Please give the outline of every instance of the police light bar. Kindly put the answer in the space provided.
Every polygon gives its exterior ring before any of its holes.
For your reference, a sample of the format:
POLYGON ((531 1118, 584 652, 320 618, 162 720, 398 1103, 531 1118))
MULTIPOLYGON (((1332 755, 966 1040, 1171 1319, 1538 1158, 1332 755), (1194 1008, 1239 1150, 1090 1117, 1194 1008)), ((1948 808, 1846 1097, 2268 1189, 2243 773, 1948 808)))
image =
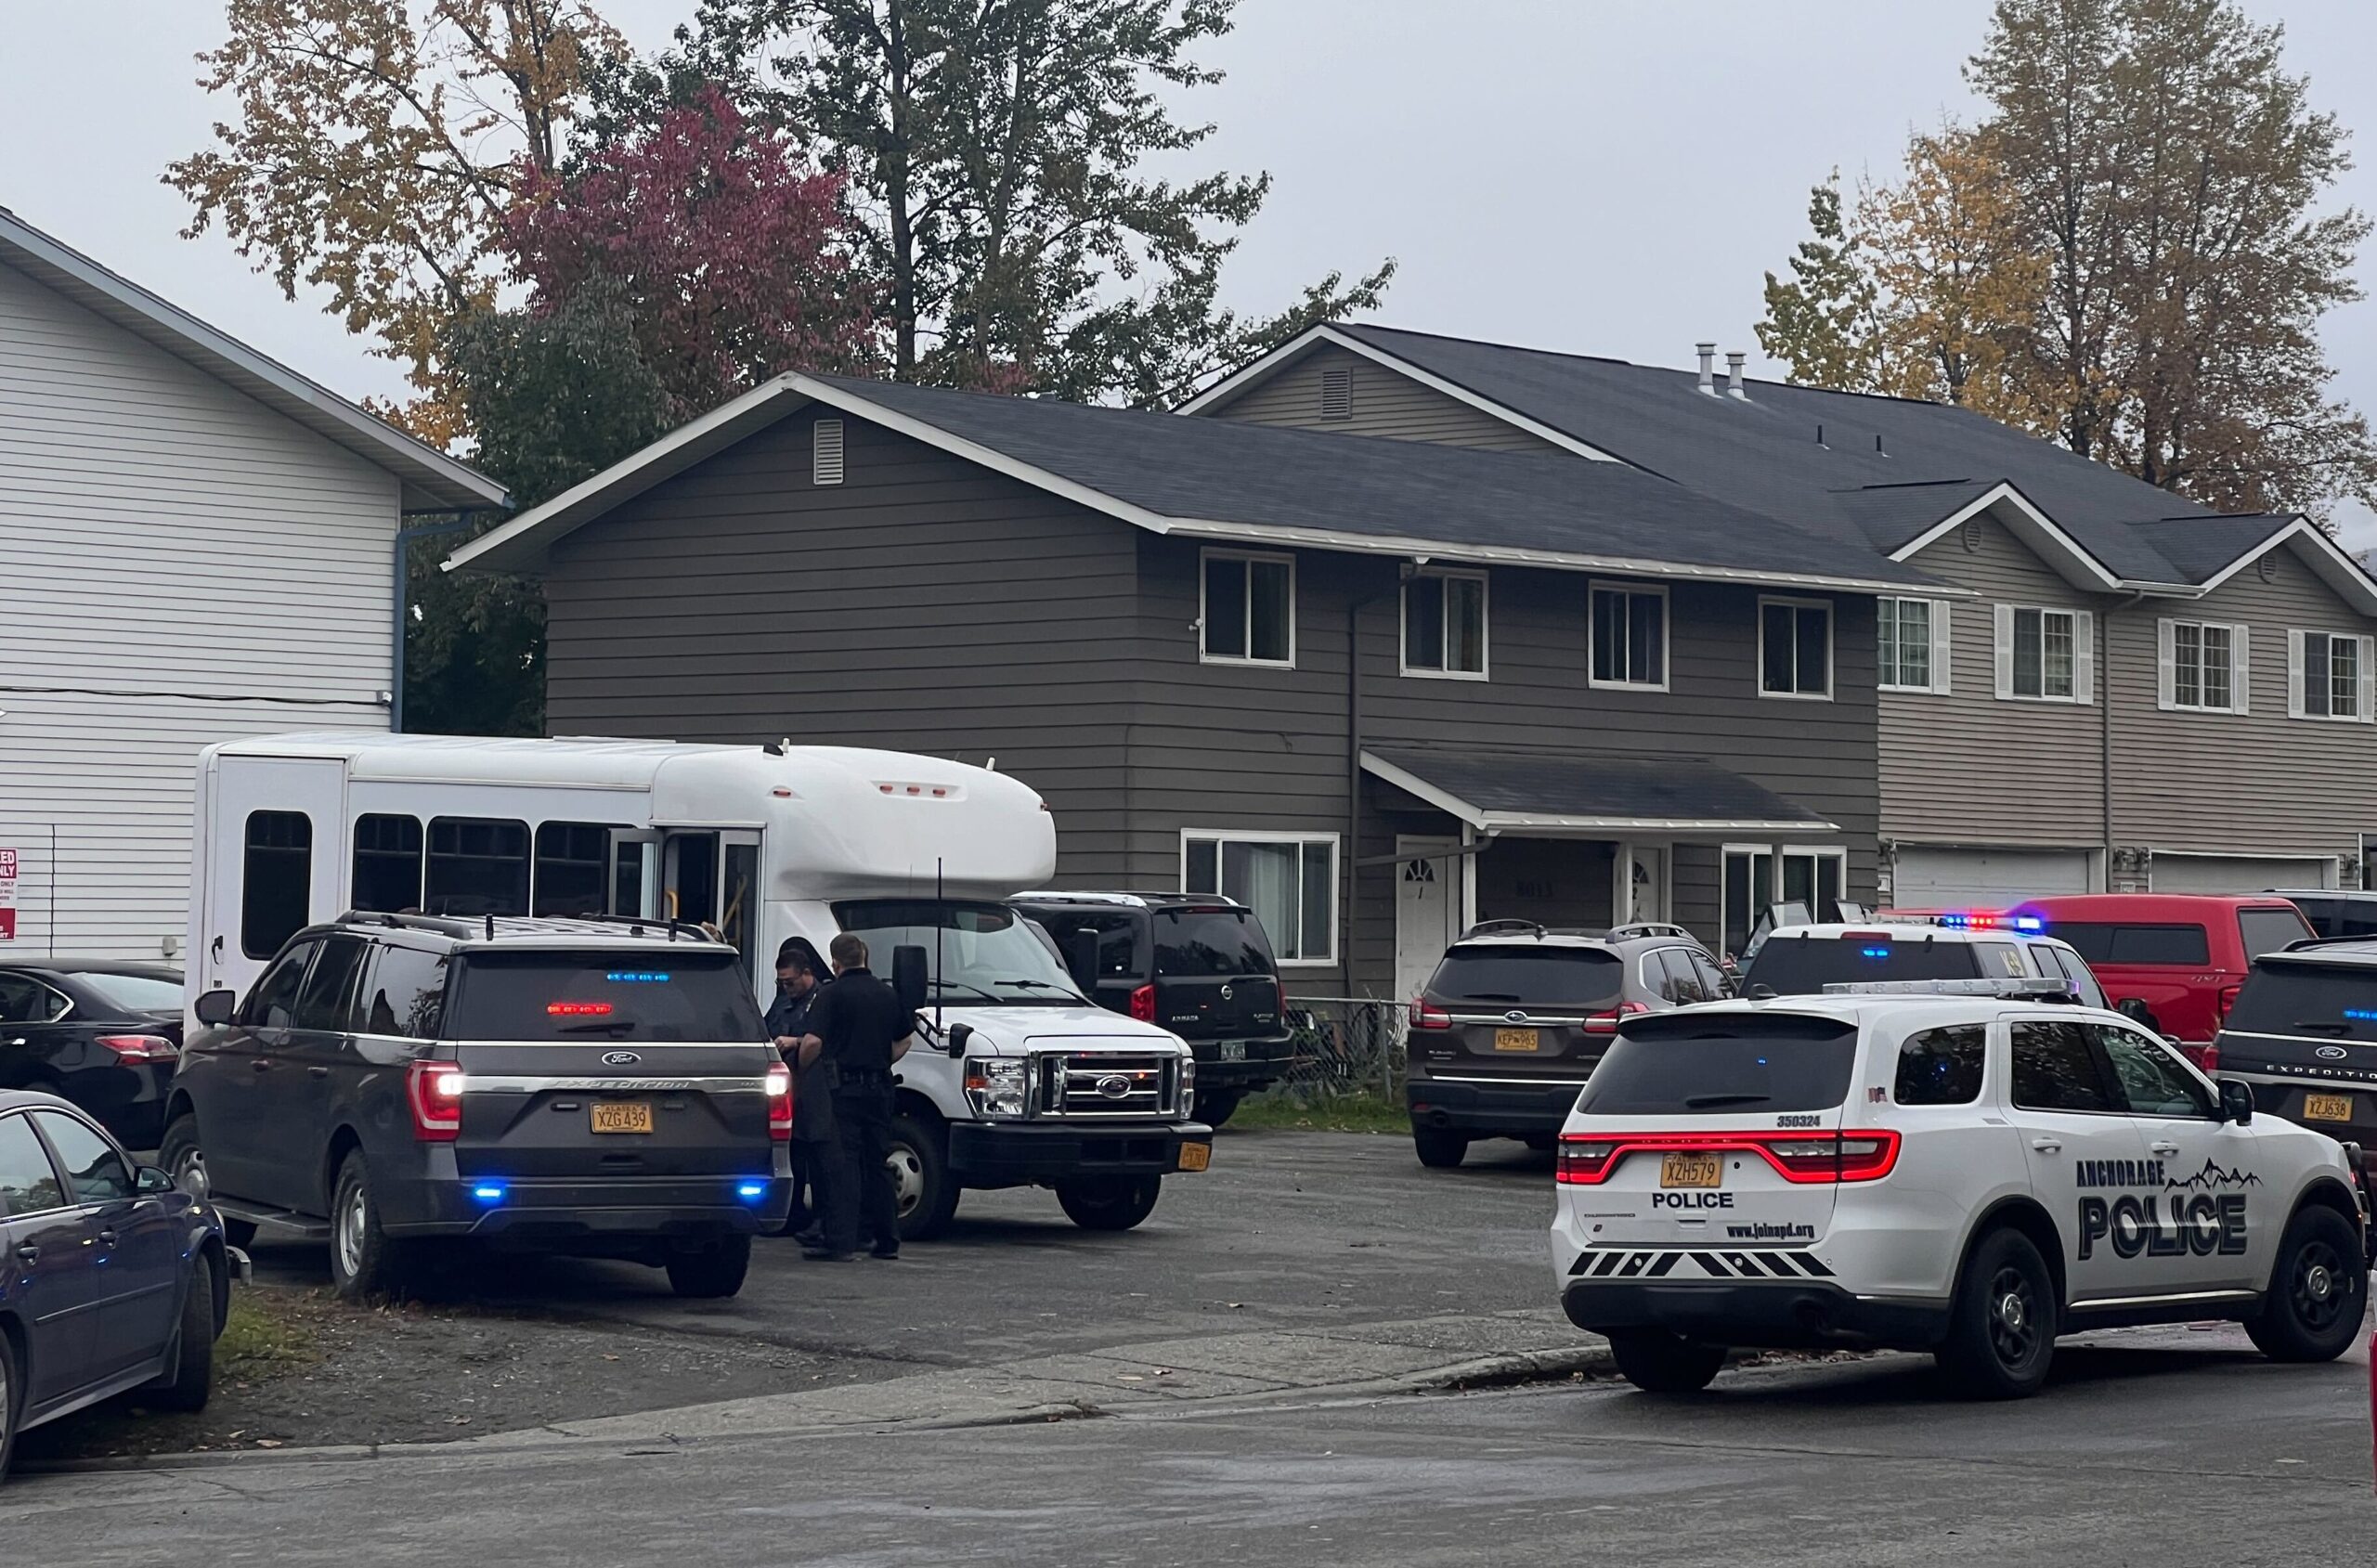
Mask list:
POLYGON ((2012 1000, 2070 1000, 2076 992, 2071 980, 2043 978, 2017 978, 1922 979, 1832 982, 1823 987, 1825 994, 1869 994, 1985 996, 2012 1000))
POLYGON ((1944 928, 1969 929, 2005 929, 2026 933, 2043 933, 2047 926, 2045 918, 2035 914, 1973 913, 1952 913, 1930 916, 1929 922, 1944 928))

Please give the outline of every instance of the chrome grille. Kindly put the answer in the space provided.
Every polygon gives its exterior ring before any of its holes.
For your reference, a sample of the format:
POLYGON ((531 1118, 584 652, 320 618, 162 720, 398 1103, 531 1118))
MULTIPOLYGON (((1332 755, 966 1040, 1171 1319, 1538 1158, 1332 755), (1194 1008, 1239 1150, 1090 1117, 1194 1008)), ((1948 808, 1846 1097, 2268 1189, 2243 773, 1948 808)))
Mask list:
POLYGON ((1036 1114, 1072 1118, 1145 1119, 1170 1116, 1178 1113, 1178 1057, 1171 1056, 1125 1054, 1051 1053, 1038 1057, 1039 1077, 1034 1107, 1036 1114))

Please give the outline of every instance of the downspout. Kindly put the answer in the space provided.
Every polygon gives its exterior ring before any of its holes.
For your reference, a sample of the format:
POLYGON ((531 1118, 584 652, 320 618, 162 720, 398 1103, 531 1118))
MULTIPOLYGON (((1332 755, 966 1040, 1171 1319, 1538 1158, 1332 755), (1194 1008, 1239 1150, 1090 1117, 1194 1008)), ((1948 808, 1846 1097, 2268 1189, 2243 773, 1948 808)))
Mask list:
POLYGON ((1352 993, 1359 847, 1362 738, 1363 734, 1359 654, 1359 616, 1366 608, 1399 595, 1403 582, 1415 567, 1411 563, 1402 563, 1395 587, 1349 601, 1347 616, 1347 768, 1348 792, 1343 880, 1344 888, 1340 923, 1344 934, 1342 965, 1346 991, 1352 993))
POLYGON ((390 692, 390 730, 393 734, 404 732, 405 674, 408 600, 407 582, 409 546, 417 539, 458 532, 474 526, 482 512, 466 508, 449 521, 399 527, 393 543, 392 631, 392 673, 390 692))
POLYGON ((2100 786, 2104 892, 2111 892, 2116 837, 2113 790, 2113 741, 2111 652, 2113 616, 2141 603, 2146 595, 2137 591, 2122 603, 2106 610, 2099 617, 2101 649, 2097 661, 2097 689, 2095 694, 2099 706, 2100 732, 2100 786))

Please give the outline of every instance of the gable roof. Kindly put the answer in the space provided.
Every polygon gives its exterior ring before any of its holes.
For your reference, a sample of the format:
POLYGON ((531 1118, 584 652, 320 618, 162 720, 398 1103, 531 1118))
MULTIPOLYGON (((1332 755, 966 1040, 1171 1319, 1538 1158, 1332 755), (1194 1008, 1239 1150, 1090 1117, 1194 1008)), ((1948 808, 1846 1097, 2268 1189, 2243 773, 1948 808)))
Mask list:
POLYGON ((1453 560, 1872 592, 1932 580, 1863 547, 1805 533, 1624 465, 1418 444, 796 372, 772 381, 454 553, 449 568, 529 569, 553 542, 652 486, 812 404, 825 404, 1157 534, 1453 560))
POLYGON ((11 266, 62 297, 235 388, 271 409, 396 476, 402 485, 400 506, 408 512, 500 508, 508 500, 505 488, 467 466, 378 419, 347 399, 249 347, 0 208, 0 265, 11 266))
MULTIPOLYGON (((2062 551, 2068 576, 2106 586, 2187 596, 2273 544, 2297 519, 2222 517, 2170 493, 1968 409, 1935 403, 1749 380, 1745 399, 1701 392, 1695 372, 1354 323, 1319 325, 1185 404, 1181 413, 1215 411, 1312 351, 1331 344, 1458 394, 1469 405, 1649 471, 1690 488, 1831 538, 1903 557, 1911 542, 1997 486, 2008 486, 2041 527, 2050 559, 2062 551)), ((2377 607, 2377 587, 2356 566, 2344 591, 2377 607)))

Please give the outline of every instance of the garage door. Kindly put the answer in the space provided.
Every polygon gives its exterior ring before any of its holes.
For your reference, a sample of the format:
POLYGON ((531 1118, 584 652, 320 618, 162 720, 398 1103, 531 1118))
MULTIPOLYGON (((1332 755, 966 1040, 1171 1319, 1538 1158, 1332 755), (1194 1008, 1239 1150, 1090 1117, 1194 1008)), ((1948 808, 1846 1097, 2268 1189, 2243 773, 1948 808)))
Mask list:
POLYGON ((2156 892, 2223 894, 2254 892, 2274 888, 2303 889, 2334 886, 2336 878, 2336 862, 2322 857, 2287 860, 2179 854, 2155 850, 2150 864, 2150 887, 2156 892))
POLYGON ((1898 850, 1892 902, 1900 908, 1921 909, 1966 907, 2003 908, 2030 898, 2092 891, 2087 851, 1996 850, 1903 847, 1898 850))

